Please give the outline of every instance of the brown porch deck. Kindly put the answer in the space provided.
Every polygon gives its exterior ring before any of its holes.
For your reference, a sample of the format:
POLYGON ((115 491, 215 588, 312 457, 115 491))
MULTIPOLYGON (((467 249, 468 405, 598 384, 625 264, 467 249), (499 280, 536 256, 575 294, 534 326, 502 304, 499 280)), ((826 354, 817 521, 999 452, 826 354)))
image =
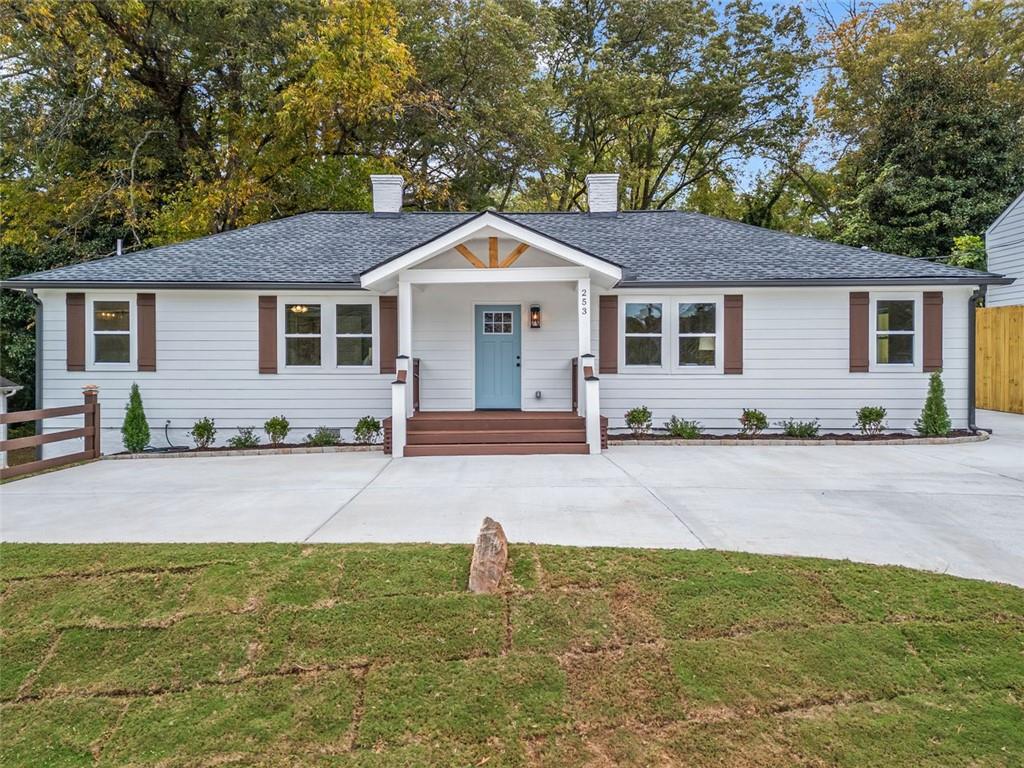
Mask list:
MULTIPOLYGON (((585 419, 571 412, 473 411, 437 411, 433 412, 417 412, 407 423, 407 437, 405 456, 563 454, 588 454, 585 419)), ((391 453, 391 419, 386 419, 384 424, 385 432, 385 451, 391 453)), ((606 442, 606 419, 602 418, 602 443, 606 442)))

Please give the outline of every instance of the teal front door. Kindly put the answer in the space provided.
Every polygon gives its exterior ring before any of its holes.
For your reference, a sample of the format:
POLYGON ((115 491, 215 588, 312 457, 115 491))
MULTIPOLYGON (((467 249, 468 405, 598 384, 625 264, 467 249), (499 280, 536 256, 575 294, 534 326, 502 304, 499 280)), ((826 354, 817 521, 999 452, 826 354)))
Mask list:
POLYGON ((482 410, 491 409, 521 409, 521 317, 519 305, 477 306, 475 313, 475 407, 482 410))

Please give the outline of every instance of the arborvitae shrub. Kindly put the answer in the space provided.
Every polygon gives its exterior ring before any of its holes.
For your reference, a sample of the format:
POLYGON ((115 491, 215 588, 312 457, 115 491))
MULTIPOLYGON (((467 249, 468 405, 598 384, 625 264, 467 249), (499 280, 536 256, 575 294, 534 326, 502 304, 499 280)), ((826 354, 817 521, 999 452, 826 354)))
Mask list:
POLYGON ((148 445, 150 441, 150 432, 144 410, 138 384, 132 383, 129 400, 125 408, 125 415, 121 431, 125 448, 132 453, 142 452, 148 445))

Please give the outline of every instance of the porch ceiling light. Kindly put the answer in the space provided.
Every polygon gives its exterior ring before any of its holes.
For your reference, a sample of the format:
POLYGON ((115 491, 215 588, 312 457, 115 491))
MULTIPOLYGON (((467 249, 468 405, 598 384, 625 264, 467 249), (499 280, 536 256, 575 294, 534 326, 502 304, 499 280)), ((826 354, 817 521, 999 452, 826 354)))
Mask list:
POLYGON ((530 329, 536 329, 541 327, 541 309, 539 305, 532 305, 530 308, 530 329))
POLYGON ((308 306, 300 304, 295 305, 291 305, 289 310, 293 313, 298 314, 302 314, 308 312, 308 306))

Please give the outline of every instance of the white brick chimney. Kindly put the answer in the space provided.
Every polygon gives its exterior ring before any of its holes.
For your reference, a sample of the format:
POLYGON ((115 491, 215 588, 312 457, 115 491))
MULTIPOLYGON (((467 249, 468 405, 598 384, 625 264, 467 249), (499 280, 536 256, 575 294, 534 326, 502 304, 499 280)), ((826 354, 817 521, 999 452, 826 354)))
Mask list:
POLYGON ((617 213, 618 207, 618 186, 619 174, 613 173, 606 174, 588 174, 585 179, 587 187, 589 213, 612 214, 617 213))
POLYGON ((374 214, 398 214, 402 209, 404 181, 402 175, 370 175, 372 187, 373 207, 374 214))

